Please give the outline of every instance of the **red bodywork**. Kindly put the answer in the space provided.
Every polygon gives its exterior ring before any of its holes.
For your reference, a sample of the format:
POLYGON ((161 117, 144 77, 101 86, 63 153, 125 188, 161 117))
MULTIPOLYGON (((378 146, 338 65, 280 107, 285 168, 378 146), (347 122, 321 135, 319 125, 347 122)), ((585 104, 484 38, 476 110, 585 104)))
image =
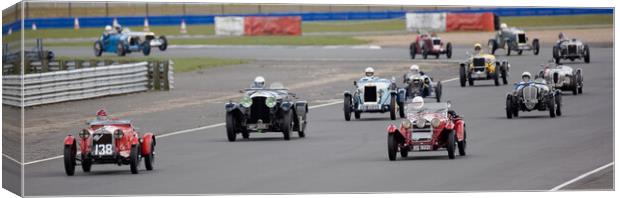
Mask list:
POLYGON ((434 36, 426 34, 419 34, 421 35, 417 35, 415 40, 411 47, 413 47, 417 48, 415 50, 417 54, 422 54, 424 50, 425 50, 429 51, 426 53, 433 55, 446 53, 446 49, 443 42, 439 37, 434 36), (437 44, 433 44, 433 40, 438 40, 441 41, 437 44))
POLYGON ((387 129, 388 134, 395 134, 398 140, 399 149, 408 149, 412 150, 413 145, 431 145, 431 150, 436 150, 442 148, 446 146, 445 133, 448 133, 452 130, 454 130, 456 136, 455 141, 461 141, 465 140, 465 122, 459 117, 444 116, 438 113, 433 113, 429 114, 426 114, 425 117, 430 117, 437 118, 441 121, 438 127, 433 128, 432 134, 432 138, 427 141, 413 141, 412 136, 413 125, 409 128, 405 128, 401 122, 400 127, 396 127, 394 124, 390 124, 387 129))

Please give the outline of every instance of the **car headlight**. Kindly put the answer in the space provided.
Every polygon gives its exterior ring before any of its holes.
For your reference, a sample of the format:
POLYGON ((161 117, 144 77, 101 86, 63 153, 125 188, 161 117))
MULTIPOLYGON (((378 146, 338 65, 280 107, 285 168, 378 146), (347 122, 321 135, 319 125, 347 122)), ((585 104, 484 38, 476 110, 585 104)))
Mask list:
POLYGON ((438 118, 433 118, 431 121, 431 126, 435 128, 439 127, 440 123, 440 119, 438 118))
POLYGON ((114 136, 117 140, 118 139, 122 138, 124 134, 123 134, 122 130, 117 130, 114 132, 114 136))
POLYGON ((426 124, 426 120, 422 118, 417 120, 416 121, 416 126, 419 128, 424 128, 424 127, 426 124))
POLYGON ((84 129, 78 134, 80 138, 88 138, 90 136, 90 132, 86 129, 84 129))
POLYGON ((410 120, 408 119, 404 119, 401 124, 403 128, 404 127, 406 129, 407 129, 411 128, 412 124, 410 120))
POLYGON ((249 97, 244 97, 240 102, 240 103, 242 106, 247 108, 251 106, 252 104, 252 99, 249 97))
POLYGON ((268 97, 265 101, 265 105, 270 108, 274 107, 276 104, 276 98, 274 97, 268 97))

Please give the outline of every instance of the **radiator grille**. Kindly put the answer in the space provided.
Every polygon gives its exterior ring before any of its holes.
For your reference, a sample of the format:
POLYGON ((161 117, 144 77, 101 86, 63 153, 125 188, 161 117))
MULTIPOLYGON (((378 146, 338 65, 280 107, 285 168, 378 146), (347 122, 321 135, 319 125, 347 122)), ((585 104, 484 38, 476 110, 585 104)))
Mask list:
POLYGON ((518 34, 518 42, 521 43, 526 43, 526 41, 525 34, 518 34))
POLYGON ((251 115, 249 121, 248 119, 248 123, 255 123, 260 119, 265 123, 269 123, 270 121, 270 110, 266 105, 265 103, 266 97, 256 97, 252 98, 252 103, 250 111, 251 111, 251 115))
POLYGON ((364 102, 376 102, 377 100, 377 93, 376 86, 365 86, 364 89, 364 102))

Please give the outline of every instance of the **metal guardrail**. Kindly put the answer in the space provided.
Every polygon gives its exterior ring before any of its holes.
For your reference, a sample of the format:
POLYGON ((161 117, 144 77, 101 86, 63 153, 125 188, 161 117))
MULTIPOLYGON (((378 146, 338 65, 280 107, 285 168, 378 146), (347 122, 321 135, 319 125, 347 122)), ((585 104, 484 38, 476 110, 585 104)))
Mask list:
POLYGON ((173 63, 170 61, 156 61, 152 62, 143 62, 76 69, 41 73, 27 74, 23 77, 23 90, 22 87, 22 78, 18 75, 7 75, 3 76, 2 94, 3 104, 20 107, 25 105, 25 107, 46 104, 114 95, 145 91, 150 89, 161 90, 168 90, 173 88, 173 63))

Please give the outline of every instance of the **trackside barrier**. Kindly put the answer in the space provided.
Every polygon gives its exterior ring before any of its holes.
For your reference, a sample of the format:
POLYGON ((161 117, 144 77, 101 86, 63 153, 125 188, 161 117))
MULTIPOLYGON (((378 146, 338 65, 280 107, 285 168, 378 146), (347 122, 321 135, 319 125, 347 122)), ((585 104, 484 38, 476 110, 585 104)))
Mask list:
POLYGON ((173 70, 171 61, 155 61, 151 62, 142 62, 76 69, 41 73, 27 74, 23 76, 23 92, 22 90, 21 77, 18 75, 7 75, 3 76, 2 93, 3 104, 20 107, 22 106, 26 107, 54 103, 100 97, 105 96, 122 94, 146 91, 150 89, 157 90, 170 90, 173 86, 173 70))
POLYGON ((427 31, 441 32, 462 31, 494 31, 495 27, 494 14, 490 12, 484 13, 406 13, 406 24, 407 30, 412 31, 424 32, 427 31))
MULTIPOLYGON (((406 10, 388 10, 384 11, 348 12, 293 12, 271 13, 239 14, 195 15, 147 16, 150 26, 178 26, 183 20, 189 25, 201 25, 214 24, 214 18, 217 16, 300 16, 303 21, 320 21, 343 20, 378 20, 404 18, 406 13, 411 12, 406 10)), ((613 14, 615 10, 608 8, 557 8, 549 7, 537 8, 475 8, 453 9, 440 9, 424 11, 425 10, 415 11, 417 13, 440 13, 444 12, 457 13, 472 13, 491 12, 501 17, 506 16, 540 16, 563 15, 602 14, 613 14)), ((80 28, 89 27, 95 27, 102 28, 106 25, 110 25, 115 17, 123 26, 143 26, 145 18, 144 16, 128 16, 106 17, 79 17, 79 22, 80 28)), ((39 29, 48 28, 74 28, 76 17, 61 17, 59 18, 28 18, 24 20, 24 27, 31 27, 34 22, 39 29)), ((20 30, 21 25, 19 21, 3 25, 3 34, 7 34, 9 30, 15 31, 20 30)))

